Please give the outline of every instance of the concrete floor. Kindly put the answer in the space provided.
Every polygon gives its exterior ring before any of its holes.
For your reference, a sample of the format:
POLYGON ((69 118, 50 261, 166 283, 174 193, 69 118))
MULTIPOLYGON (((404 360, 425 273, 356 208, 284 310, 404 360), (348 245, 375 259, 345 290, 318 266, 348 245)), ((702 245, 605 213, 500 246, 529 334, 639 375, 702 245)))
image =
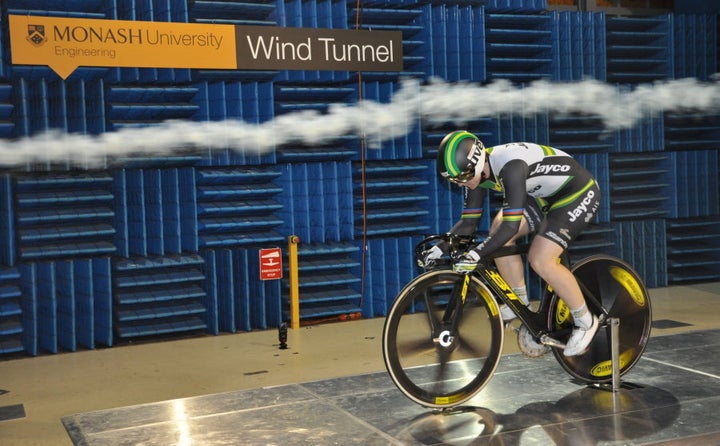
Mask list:
MULTIPOLYGON (((380 343, 383 320, 379 318, 303 327, 288 333, 288 350, 279 350, 277 331, 273 330, 123 346, 96 350, 0 361, 0 408, 21 407, 25 416, 0 422, 0 445, 73 445, 72 438, 95 438, 99 444, 121 444, 114 440, 85 434, 97 431, 97 423, 103 416, 155 409, 182 401, 186 403, 201 401, 205 404, 220 403, 227 398, 260 401, 278 393, 287 396, 310 388, 323 404, 336 396, 335 387, 348 388, 348 382, 367 386, 368 379, 391 383, 384 373, 380 343), (326 394, 318 393, 317 387, 326 388, 326 394), (72 429, 69 434, 63 421, 72 429)), ((663 400, 683 392, 670 392, 674 375, 688 377, 676 364, 661 364, 669 352, 680 351, 684 341, 690 347, 699 339, 713 339, 720 324, 716 305, 720 302, 720 282, 650 290, 655 324, 646 357, 636 367, 640 373, 658 374, 658 366, 669 381, 660 381, 630 372, 630 379, 645 383, 644 390, 630 394, 629 401, 660 401, 670 407, 672 402, 663 400), (655 346, 665 349, 659 356, 653 353, 655 346)), ((548 371, 532 375, 545 377, 539 389, 548 389, 524 400, 522 396, 508 396, 512 404, 492 406, 484 397, 504 381, 494 378, 489 387, 478 396, 480 403, 471 411, 453 419, 460 424, 452 432, 453 444, 477 444, 477 417, 483 418, 484 425, 501 419, 508 425, 507 416, 520 413, 513 405, 542 409, 538 404, 565 405, 586 389, 573 384, 551 357, 535 362, 518 355, 513 339, 509 335, 505 344, 508 366, 523 368, 529 361, 535 368, 548 361, 548 371), (467 434, 460 435, 466 442, 456 441, 459 430, 474 426, 467 434), (478 408, 491 411, 477 416, 478 408)), ((398 391, 388 387, 382 395, 403 409, 393 412, 401 415, 401 419, 387 419, 378 405, 360 406, 379 414, 379 425, 372 425, 367 416, 355 413, 356 420, 345 426, 371 426, 377 444, 406 444, 406 434, 419 444, 447 443, 448 439, 438 435, 437 415, 410 402, 398 391), (381 421, 394 421, 406 427, 403 431, 383 425, 381 421)), ((286 444, 287 414, 275 412, 275 437, 242 438, 228 444, 286 444)), ((697 355, 711 368, 720 369, 720 359, 706 351, 697 355)), ((712 372, 701 377, 720 387, 712 372)), ((671 433, 677 418, 673 418, 663 429, 671 433)), ((637 437, 620 444, 643 444, 637 437)), ((546 428, 537 438, 551 438, 546 428)), ((231 427, 236 430, 240 419, 233 419, 231 427)), ((300 436, 294 439, 303 442, 308 439, 300 436)), ((685 439, 683 446, 693 444, 685 439)), ((713 424, 720 425, 720 416, 713 424)), ((691 382, 698 382, 691 374, 691 382)))

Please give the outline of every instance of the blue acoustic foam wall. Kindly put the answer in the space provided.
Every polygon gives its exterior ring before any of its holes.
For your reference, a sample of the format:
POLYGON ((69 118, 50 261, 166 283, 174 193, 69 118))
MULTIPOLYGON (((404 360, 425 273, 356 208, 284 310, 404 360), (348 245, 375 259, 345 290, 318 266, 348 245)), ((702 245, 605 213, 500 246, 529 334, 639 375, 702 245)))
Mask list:
POLYGON ((673 74, 672 69, 673 54, 672 39, 672 27, 670 15, 639 17, 615 16, 607 18, 607 81, 613 83, 630 83, 651 82, 657 80, 671 78, 673 74))
POLYGON ((400 290, 415 276, 420 272, 415 262, 414 248, 416 243, 420 241, 421 237, 407 237, 400 237, 373 239, 368 242, 366 255, 368 259, 367 263, 363 307, 363 315, 367 317, 381 316, 385 315, 400 290))
MULTIPOLYGON (((245 331, 278 326, 282 321, 281 292, 282 285, 280 280, 260 280, 259 257, 258 249, 222 249, 205 250, 202 254, 204 260, 205 284, 204 288, 208 292, 203 301, 206 308, 206 322, 210 333, 245 331)), ((286 271, 283 277, 287 277, 286 271)))
MULTIPOLYGON (((377 127, 309 142, 294 141, 261 150, 241 150, 236 144, 184 147, 159 157, 135 153, 101 160, 92 166, 69 160, 23 162, 3 174, 0 189, 0 348, 32 354, 96 347, 148 336, 230 332, 275 327, 287 317, 288 281, 259 281, 258 248, 284 245, 288 234, 300 236, 304 319, 320 319, 361 311, 364 317, 381 317, 403 284, 417 273, 411 249, 424 235, 448 231, 463 208, 461 190, 438 180, 435 168, 437 145, 446 132, 465 127, 490 146, 515 140, 532 140, 567 150, 595 174, 604 196, 597 221, 570 250, 573 257, 599 252, 616 254, 633 263, 650 284, 717 280, 718 258, 708 251, 720 211, 718 177, 719 117, 711 111, 679 111, 647 115, 631 128, 611 131, 594 115, 542 113, 529 117, 519 111, 469 122, 439 124, 414 115, 402 127, 374 133, 377 127)), ((717 71, 717 17, 713 14, 613 16, 600 12, 546 11, 546 0, 364 0, 290 0, 177 2, 166 0, 5 0, 1 14, 192 23, 401 31, 404 71, 389 73, 304 70, 258 71, 80 67, 63 81, 49 67, 9 65, 9 43, 0 36, 0 138, 10 141, 50 130, 87 135, 155 126, 167 120, 242 122, 261 125, 293 113, 331 114, 332 107, 373 101, 383 105, 392 101, 407 76, 423 84, 436 76, 448 83, 509 81, 517 90, 538 79, 574 81, 590 78, 617 84, 617 94, 632 91, 638 84, 691 76, 706 81, 717 71)), ((501 202, 494 193, 479 229, 484 234, 501 202)))
POLYGON ((539 79, 553 79, 553 41, 552 37, 553 25, 553 16, 545 13, 535 14, 514 14, 487 12, 485 18, 485 27, 487 70, 487 76, 488 80, 505 79, 517 82, 526 82, 539 79))
POLYGON ((79 256, 104 256, 115 252, 113 241, 115 236, 113 203, 112 178, 104 173, 82 172, 78 174, 29 175, 15 177, 16 217, 19 257, 23 260, 33 260, 64 258, 79 256))
POLYGON ((553 58, 554 74, 553 78, 564 81, 581 80, 587 77, 605 81, 606 75, 605 13, 563 11, 554 13, 554 36, 556 53, 553 58))
POLYGON ((701 14, 677 14, 673 16, 674 38, 674 74, 676 78, 694 77, 703 80, 707 80, 717 72, 718 65, 717 48, 717 16, 701 14))
MULTIPOLYGON (((362 308, 361 280, 362 276, 359 272, 360 264, 359 253, 360 249, 354 242, 331 242, 327 243, 301 243, 298 247, 300 320, 322 319, 361 312, 362 308)), ((285 278, 282 282, 283 290, 283 317, 286 322, 290 320, 289 307, 289 280, 285 278)))
POLYGON ((712 217, 673 219, 667 220, 667 254, 668 270, 667 275, 669 284, 682 284, 720 280, 720 219, 717 215, 712 217))
POLYGON ((18 353, 24 351, 23 340, 23 336, 24 328, 23 324, 22 293, 20 287, 20 276, 18 268, 0 267, 0 355, 5 354, 18 353))
POLYGON ((655 219, 649 218, 638 221, 625 221, 614 223, 617 236, 617 256, 630 264, 643 280, 648 289, 666 286, 668 282, 667 266, 666 221, 662 219, 655 219))
POLYGON ((668 169, 673 172, 674 185, 671 200, 672 204, 669 216, 673 218, 681 218, 704 217, 720 215, 720 171, 718 167, 718 150, 687 150, 689 151, 669 152, 668 169))
POLYGON ((416 161, 412 162, 404 161, 380 161, 368 163, 364 166, 356 165, 354 174, 355 194, 355 226, 356 238, 362 238, 363 232, 369 237, 383 237, 412 234, 419 234, 427 232, 428 228, 424 221, 429 211, 425 205, 428 201, 428 197, 422 193, 429 180, 425 172, 427 168, 426 164, 416 161), (365 172, 364 185, 361 177, 361 166, 365 172), (360 200, 365 197, 365 207, 360 200))
POLYGON ((249 167, 248 168, 206 168, 197 170, 197 202, 198 240, 200 249, 257 245, 265 243, 275 243, 283 240, 283 236, 276 231, 282 223, 275 214, 282 209, 282 204, 275 198, 283 191, 272 181, 281 174, 276 168, 269 169, 249 167))
POLYGON ((169 255, 161 257, 148 257, 117 259, 113 262, 113 295, 114 303, 113 314, 115 323, 114 328, 117 338, 122 340, 173 333, 197 332, 206 329, 205 316, 206 309, 203 303, 206 293, 202 286, 205 280, 203 269, 203 260, 198 254, 184 253, 177 255, 169 255))
POLYGON ((664 217, 669 214, 670 201, 671 179, 666 161, 668 157, 667 153, 661 153, 611 155, 609 161, 609 196, 611 220, 615 221, 664 217))

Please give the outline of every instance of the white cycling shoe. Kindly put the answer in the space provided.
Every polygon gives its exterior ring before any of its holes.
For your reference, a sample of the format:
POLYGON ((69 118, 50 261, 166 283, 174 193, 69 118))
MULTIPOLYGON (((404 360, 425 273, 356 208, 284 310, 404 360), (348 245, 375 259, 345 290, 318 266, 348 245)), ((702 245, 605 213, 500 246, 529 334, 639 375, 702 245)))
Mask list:
MULTIPOLYGON (((517 316, 510 307, 506 304, 500 304, 499 307, 501 316, 503 321, 506 322, 512 321, 513 319, 517 318, 517 316)), ((521 300, 525 306, 529 306, 529 302, 525 302, 522 298, 521 300)))
POLYGON ((593 315, 593 321, 591 325, 587 330, 576 326, 573 330, 567 342, 563 353, 566 356, 576 356, 586 352, 599 327, 599 321, 597 316, 593 315))
POLYGON ((500 312, 502 319, 504 322, 508 322, 516 318, 517 316, 509 306, 505 304, 501 304, 499 308, 500 308, 500 312))

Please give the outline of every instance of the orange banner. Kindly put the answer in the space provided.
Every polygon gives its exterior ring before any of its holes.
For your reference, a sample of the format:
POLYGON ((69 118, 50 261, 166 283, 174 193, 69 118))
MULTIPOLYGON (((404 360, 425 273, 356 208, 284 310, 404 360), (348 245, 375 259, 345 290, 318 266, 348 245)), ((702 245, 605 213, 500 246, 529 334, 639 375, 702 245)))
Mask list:
POLYGON ((47 65, 65 80, 78 66, 111 67, 178 68, 237 69, 235 25, 218 25, 136 21, 80 19, 57 17, 9 15, 12 64, 47 65))

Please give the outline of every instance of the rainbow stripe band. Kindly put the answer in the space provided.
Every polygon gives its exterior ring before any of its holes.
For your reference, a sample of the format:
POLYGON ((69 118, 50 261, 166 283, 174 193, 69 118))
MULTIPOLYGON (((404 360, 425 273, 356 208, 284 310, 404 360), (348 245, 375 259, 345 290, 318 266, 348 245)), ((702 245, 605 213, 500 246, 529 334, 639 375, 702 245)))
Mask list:
POLYGON ((464 209, 462 212, 461 219, 477 218, 481 218, 483 214, 483 209, 464 209))
POLYGON ((508 221, 512 222, 521 220, 523 216, 523 209, 503 209, 503 221, 508 221))

